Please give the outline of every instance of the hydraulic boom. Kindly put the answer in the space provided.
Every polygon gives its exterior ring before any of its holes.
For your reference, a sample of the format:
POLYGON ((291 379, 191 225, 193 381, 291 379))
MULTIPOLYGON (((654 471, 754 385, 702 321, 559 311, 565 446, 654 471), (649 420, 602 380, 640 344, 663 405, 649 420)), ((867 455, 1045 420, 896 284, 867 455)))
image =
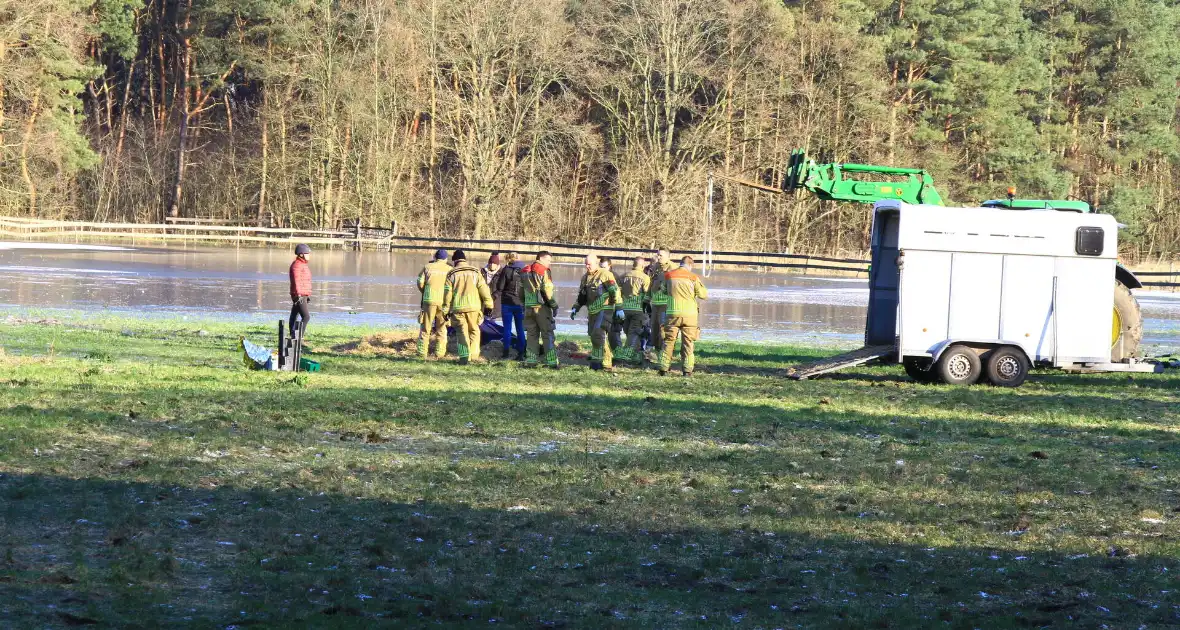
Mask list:
POLYGON ((924 169, 904 168, 848 163, 835 163, 817 164, 814 160, 808 159, 804 150, 796 149, 790 156, 783 191, 807 190, 822 200, 874 203, 881 200, 896 199, 912 204, 943 205, 943 200, 935 188, 931 176, 924 169), (891 180, 881 181, 869 181, 856 177, 848 177, 849 173, 864 176, 881 175, 892 176, 891 180))

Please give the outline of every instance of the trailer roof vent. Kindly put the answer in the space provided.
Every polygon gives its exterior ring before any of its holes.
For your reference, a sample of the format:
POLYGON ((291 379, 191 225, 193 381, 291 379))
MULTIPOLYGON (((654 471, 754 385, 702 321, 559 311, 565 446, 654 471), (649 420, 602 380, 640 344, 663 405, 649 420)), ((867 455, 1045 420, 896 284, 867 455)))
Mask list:
POLYGON ((1077 229, 1076 237, 1075 250, 1078 255, 1087 256, 1101 256, 1104 250, 1104 228, 1083 226, 1077 229))

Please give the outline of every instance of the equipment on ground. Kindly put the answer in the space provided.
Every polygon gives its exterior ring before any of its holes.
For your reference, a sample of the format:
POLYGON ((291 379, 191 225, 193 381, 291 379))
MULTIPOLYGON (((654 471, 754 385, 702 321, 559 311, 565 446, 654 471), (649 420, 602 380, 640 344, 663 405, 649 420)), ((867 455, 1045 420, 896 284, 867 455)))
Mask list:
POLYGON ((1118 222, 1108 214, 1055 212, 1015 212, 1007 208, 943 208, 886 200, 875 203, 871 241, 872 265, 864 349, 795 369, 796 380, 875 360, 900 362, 914 380, 969 385, 984 379, 998 386, 1016 387, 1022 384, 1033 366, 1055 367, 1076 372, 1161 372, 1163 365, 1133 360, 1125 348, 1108 344, 1105 334, 1112 329, 1116 280, 1118 222))
POLYGON ((273 356, 271 350, 241 337, 240 342, 244 355, 243 358, 245 364, 249 369, 258 370, 272 370, 277 369, 277 358, 273 356))
MULTIPOLYGON (((779 193, 809 192, 822 200, 873 203, 890 200, 913 204, 944 206, 944 201, 934 186, 932 177, 926 170, 848 163, 820 163, 808 158, 804 149, 797 149, 791 153, 781 189, 729 176, 717 176, 723 179, 762 190, 779 193)), ((1135 357, 1142 338, 1142 316, 1139 305, 1130 291, 1144 286, 1128 268, 1116 263, 1110 335, 1113 362, 1135 357)), ((1088 202, 1072 200, 1017 199, 1015 188, 1008 188, 1007 198, 984 201, 981 208, 1017 210, 1050 210, 1086 214, 1093 212, 1088 202)))
POLYGON ((301 366, 302 338, 302 327, 301 322, 296 322, 288 334, 285 334, 285 322, 280 319, 278 327, 278 371, 300 371, 301 366))

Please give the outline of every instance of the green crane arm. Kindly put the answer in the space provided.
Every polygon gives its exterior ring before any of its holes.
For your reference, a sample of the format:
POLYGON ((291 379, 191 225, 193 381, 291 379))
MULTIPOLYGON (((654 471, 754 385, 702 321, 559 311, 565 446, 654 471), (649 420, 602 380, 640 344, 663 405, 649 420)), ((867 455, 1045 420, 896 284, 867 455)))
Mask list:
POLYGON ((792 152, 787 169, 783 191, 807 190, 823 200, 871 203, 887 199, 896 199, 913 204, 943 205, 943 200, 935 188, 931 177, 924 169, 902 168, 850 163, 846 164, 834 163, 818 164, 813 160, 808 159, 804 150, 799 149, 792 152), (845 174, 889 175, 900 181, 866 181, 844 176, 845 174))

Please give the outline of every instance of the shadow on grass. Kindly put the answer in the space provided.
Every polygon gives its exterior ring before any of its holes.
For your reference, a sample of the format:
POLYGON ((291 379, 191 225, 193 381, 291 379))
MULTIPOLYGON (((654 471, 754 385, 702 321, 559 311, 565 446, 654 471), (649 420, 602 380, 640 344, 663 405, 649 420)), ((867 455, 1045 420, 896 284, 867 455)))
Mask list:
MULTIPOLYGON (((428 388, 401 387, 395 378, 387 388, 300 387, 298 378, 257 376, 246 390, 210 390, 188 382, 166 390, 128 388, 96 395, 87 382, 71 386, 81 395, 98 396, 96 408, 78 410, 74 395, 63 395, 59 386, 27 385, 36 398, 55 402, 12 405, 5 415, 13 421, 12 436, 32 435, 43 423, 83 426, 152 441, 201 435, 252 444, 273 433, 306 445, 321 443, 326 432, 338 436, 342 448, 388 451, 389 447, 367 445, 356 432, 376 431, 381 441, 396 440, 401 430, 441 436, 438 441, 418 440, 415 450, 447 458, 458 447, 449 439, 493 445, 475 448, 489 457, 505 456, 498 439, 504 436, 551 436, 555 430, 605 444, 617 438, 722 443, 751 447, 743 456, 760 470, 783 471, 806 450, 814 460, 824 451, 843 449, 855 454, 848 463, 830 468, 836 473, 856 475, 860 467, 894 461, 891 452, 875 451, 882 443, 946 453, 992 453, 1005 458, 990 464, 1029 475, 1029 486, 1067 494, 1077 488, 1073 465, 1088 470, 1101 457, 1111 479, 1125 479, 1148 467, 1176 463, 1180 441, 1173 428, 1177 412, 1170 403, 1155 401, 1128 402, 1098 397, 1054 394, 1014 394, 1011 390, 950 388, 931 386, 897 388, 871 382, 828 382, 773 385, 761 392, 747 391, 754 402, 719 400, 698 390, 701 381, 652 377, 629 383, 617 383, 610 377, 587 373, 580 381, 565 383, 575 392, 584 384, 619 386, 610 396, 588 388, 587 393, 501 391, 490 381, 485 387, 447 387, 444 375, 456 371, 440 368, 437 375, 416 373, 428 388), (1125 421, 1132 413, 1140 416, 1133 426, 1121 422, 1100 427, 1054 417, 1125 421), (1047 410, 1046 419, 1011 418, 1038 409, 1047 410), (791 394, 782 407, 763 401, 783 392, 791 394), (1028 457, 1034 449, 1052 454, 1049 464, 1028 457), (1037 474, 1047 466, 1055 467, 1061 474, 1037 474), (128 419, 130 410, 143 417, 128 419)), ((723 469, 730 454, 720 453, 705 458, 659 459, 644 464, 662 472, 692 464, 702 470, 723 469)), ((521 370, 527 377, 543 384, 545 375, 521 370)), ((666 449, 685 449, 672 441, 666 449)))
POLYGON ((493 620, 511 627, 670 627, 684 624, 866 628, 934 626, 999 628, 1056 625, 1166 625, 1177 622, 1172 578, 1180 563, 1169 557, 1109 557, 1055 552, 999 553, 987 548, 938 548, 744 527, 731 530, 651 527, 639 515, 620 523, 605 507, 593 505, 566 514, 501 507, 476 509, 433 496, 410 504, 294 490, 199 489, 144 483, 11 474, 0 476, 0 611, 14 627, 85 625, 136 627, 292 624, 315 627, 484 625, 493 620))

